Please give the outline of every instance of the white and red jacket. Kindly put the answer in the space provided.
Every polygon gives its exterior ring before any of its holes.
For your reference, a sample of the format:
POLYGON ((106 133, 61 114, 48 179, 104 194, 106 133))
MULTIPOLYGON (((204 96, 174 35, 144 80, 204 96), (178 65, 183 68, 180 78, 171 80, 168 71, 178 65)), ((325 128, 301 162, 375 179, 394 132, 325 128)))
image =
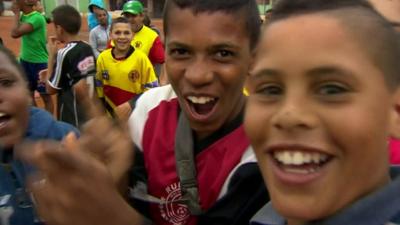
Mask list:
MULTIPOLYGON (((203 219, 191 215, 186 205, 175 201, 181 199, 179 180, 177 173, 174 149, 175 143, 175 137, 180 109, 177 97, 169 85, 148 91, 137 101, 135 109, 129 121, 132 138, 137 147, 142 153, 135 157, 143 157, 145 172, 147 176, 147 190, 149 195, 156 197, 166 202, 165 204, 149 204, 150 217, 155 224, 188 224, 193 225, 198 224, 198 219, 203 219)), ((256 165, 256 160, 248 139, 245 134, 242 123, 242 116, 237 121, 237 126, 233 126, 228 132, 222 132, 219 138, 217 133, 209 143, 203 144, 204 148, 197 152, 195 158, 200 204, 205 213, 204 220, 218 221, 208 217, 207 211, 215 205, 220 199, 224 199, 232 185, 232 179, 241 167, 249 171, 250 166, 255 168, 253 173, 250 172, 251 177, 256 175, 259 179, 256 181, 258 186, 253 188, 265 190, 256 165)), ((216 211, 216 217, 231 217, 240 212, 229 212, 228 208, 221 208, 221 215, 216 211), (223 211, 228 211, 225 216, 223 211)), ((257 200, 261 203, 250 206, 256 208, 268 200, 266 192, 258 191, 265 197, 257 200)), ((241 204, 241 202, 232 203, 222 207, 238 208, 232 204, 241 204)), ((232 222, 221 220, 221 224, 232 224, 232 222)), ((249 195, 249 193, 239 193, 235 194, 249 195)), ((248 218, 252 215, 242 215, 248 218)), ((234 190, 241 191, 239 187, 234 190)), ((249 191, 243 188, 243 192, 249 191)), ((232 202, 229 198, 226 202, 232 202)), ((243 203, 242 208, 247 204, 243 203)), ((250 193, 256 195, 258 193, 250 193)))

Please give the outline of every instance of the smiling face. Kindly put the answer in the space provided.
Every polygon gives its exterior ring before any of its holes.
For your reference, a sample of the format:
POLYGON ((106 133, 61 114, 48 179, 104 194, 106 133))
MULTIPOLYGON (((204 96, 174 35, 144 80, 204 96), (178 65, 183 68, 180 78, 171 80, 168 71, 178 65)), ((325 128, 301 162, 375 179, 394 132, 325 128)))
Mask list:
POLYGON ((398 116, 395 106, 399 94, 388 89, 381 71, 377 68, 363 49, 335 19, 316 14, 302 16, 297 16, 271 24, 264 33, 249 81, 251 93, 247 105, 245 123, 246 131, 254 148, 275 209, 291 223, 295 221, 307 221, 326 218, 354 201, 388 182, 388 154, 386 149, 390 120, 398 116))
POLYGON ((10 61, 4 53, 0 51, 0 144, 4 147, 8 148, 20 142, 25 134, 28 125, 29 111, 29 93, 25 82, 22 77, 19 70, 10 61))
POLYGON ((212 133, 237 116, 244 106, 244 97, 242 93, 243 83, 249 68, 251 57, 249 39, 246 34, 244 21, 237 17, 219 12, 211 13, 199 13, 195 15, 190 9, 181 10, 175 7, 170 10, 170 15, 180 15, 169 17, 168 26, 168 31, 166 35, 166 68, 169 80, 177 95, 182 109, 189 119, 191 127, 195 131, 198 138, 202 138, 212 133))
POLYGON ((131 25, 128 23, 115 23, 111 28, 110 32, 110 36, 112 40, 115 44, 115 49, 119 52, 126 52, 129 50, 133 36, 133 31, 132 33, 131 25))

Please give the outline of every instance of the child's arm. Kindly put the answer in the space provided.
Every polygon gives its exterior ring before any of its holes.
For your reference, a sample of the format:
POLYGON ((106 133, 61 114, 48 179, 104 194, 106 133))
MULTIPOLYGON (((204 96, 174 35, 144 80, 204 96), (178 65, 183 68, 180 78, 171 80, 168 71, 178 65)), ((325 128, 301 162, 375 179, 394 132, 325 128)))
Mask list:
POLYGON ((142 82, 143 92, 155 87, 158 87, 159 85, 158 79, 155 73, 154 68, 152 64, 149 59, 147 57, 143 59, 143 69, 142 74, 143 76, 141 80, 142 82))
POLYGON ((54 57, 57 55, 58 49, 57 45, 61 43, 53 36, 51 37, 49 37, 48 47, 49 51, 48 68, 47 72, 47 76, 44 78, 43 78, 46 84, 46 92, 51 95, 56 94, 58 91, 58 89, 54 88, 51 84, 49 78, 53 75, 54 69, 54 67, 61 66, 63 65, 55 65, 54 57))
POLYGON ((78 98, 80 102, 86 102, 90 99, 90 95, 88 90, 90 89, 89 85, 87 83, 86 78, 84 78, 80 80, 75 84, 74 83, 73 88, 77 97, 77 100, 78 98))
POLYGON ((13 5, 14 19, 14 26, 11 31, 11 37, 14 38, 18 38, 26 34, 31 33, 34 29, 33 25, 29 23, 21 23, 20 20, 20 10, 18 6, 14 3, 13 5))
POLYGON ((92 29, 92 31, 90 31, 89 36, 89 43, 92 48, 93 52, 94 53, 96 58, 98 58, 98 55, 99 57, 100 51, 99 52, 97 42, 95 34, 92 29))

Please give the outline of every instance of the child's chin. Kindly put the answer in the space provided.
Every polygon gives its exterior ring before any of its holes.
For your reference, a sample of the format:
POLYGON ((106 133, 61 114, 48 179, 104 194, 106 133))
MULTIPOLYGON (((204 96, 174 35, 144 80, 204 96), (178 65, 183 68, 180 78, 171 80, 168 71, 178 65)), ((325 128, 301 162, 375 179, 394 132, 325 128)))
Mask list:
POLYGON ((299 203, 292 204, 294 203, 289 203, 281 204, 282 207, 277 207, 276 209, 279 213, 281 215, 287 220, 291 220, 301 222, 301 224, 305 224, 309 221, 313 221, 318 220, 329 217, 330 212, 324 209, 324 206, 308 205, 303 204, 299 202, 299 203))

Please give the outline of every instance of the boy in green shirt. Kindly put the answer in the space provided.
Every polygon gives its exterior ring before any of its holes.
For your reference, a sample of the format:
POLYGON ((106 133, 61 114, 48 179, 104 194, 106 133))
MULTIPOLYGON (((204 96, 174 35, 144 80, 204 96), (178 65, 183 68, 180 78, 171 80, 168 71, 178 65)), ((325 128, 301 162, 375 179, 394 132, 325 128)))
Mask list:
POLYGON ((21 38, 21 45, 20 62, 24 69, 29 81, 29 87, 33 98, 34 95, 34 91, 37 90, 44 102, 46 110, 53 113, 53 103, 51 97, 46 93, 45 86, 38 82, 38 72, 47 68, 48 54, 46 46, 46 20, 40 13, 34 10, 37 1, 16 0, 13 6, 15 25, 11 32, 11 36, 14 38, 21 38))

